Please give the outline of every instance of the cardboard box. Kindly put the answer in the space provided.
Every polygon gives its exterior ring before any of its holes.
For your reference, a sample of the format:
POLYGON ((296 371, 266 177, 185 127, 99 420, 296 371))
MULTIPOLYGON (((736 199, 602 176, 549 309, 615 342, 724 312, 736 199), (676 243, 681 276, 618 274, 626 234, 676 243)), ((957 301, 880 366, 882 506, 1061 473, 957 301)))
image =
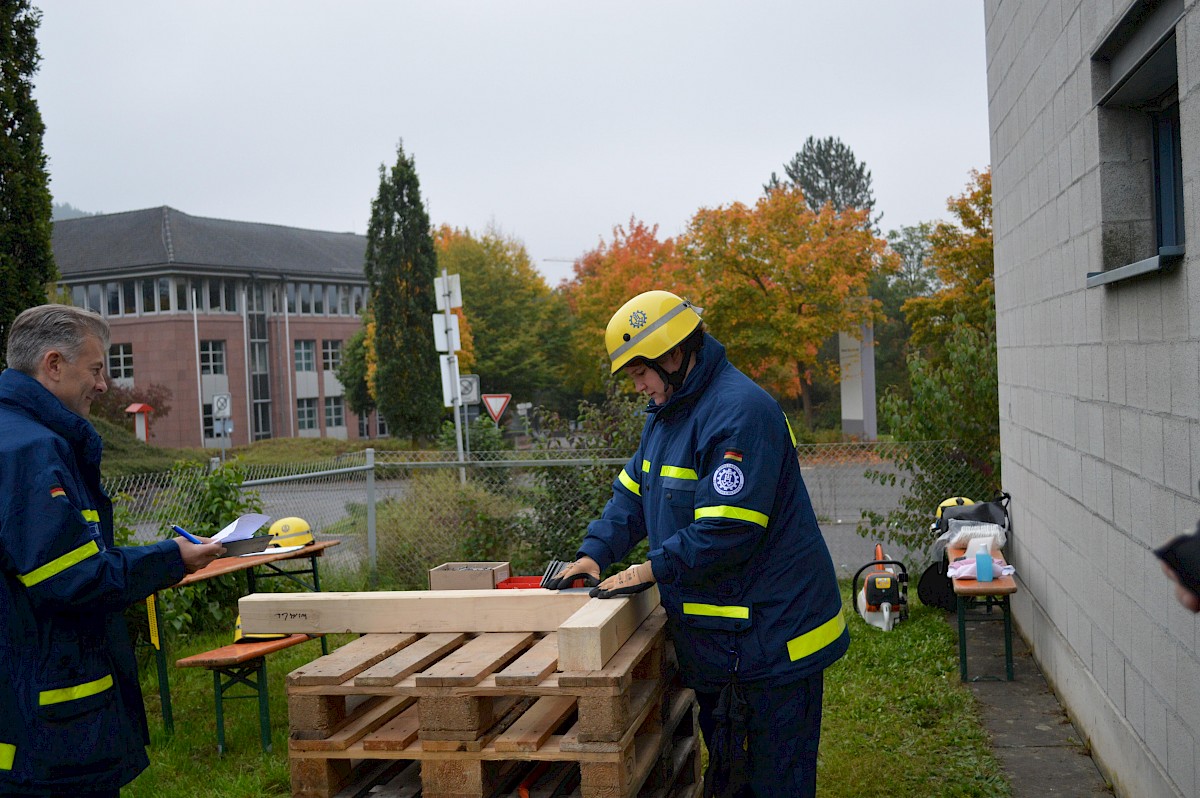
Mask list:
POLYGON ((497 583, 510 577, 510 562, 448 562, 429 570, 429 582, 431 590, 481 589, 493 589, 497 583))

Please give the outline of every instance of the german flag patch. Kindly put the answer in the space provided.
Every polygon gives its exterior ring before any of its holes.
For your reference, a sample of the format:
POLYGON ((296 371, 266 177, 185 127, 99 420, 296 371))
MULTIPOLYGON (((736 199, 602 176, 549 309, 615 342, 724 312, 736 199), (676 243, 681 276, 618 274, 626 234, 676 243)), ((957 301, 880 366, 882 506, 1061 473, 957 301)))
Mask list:
POLYGON ((53 485, 50 490, 50 494, 51 498, 62 498, 66 496, 66 492, 62 487, 58 485, 53 485))
POLYGON ((724 459, 736 462, 743 462, 743 453, 739 450, 733 449, 725 450, 724 459))

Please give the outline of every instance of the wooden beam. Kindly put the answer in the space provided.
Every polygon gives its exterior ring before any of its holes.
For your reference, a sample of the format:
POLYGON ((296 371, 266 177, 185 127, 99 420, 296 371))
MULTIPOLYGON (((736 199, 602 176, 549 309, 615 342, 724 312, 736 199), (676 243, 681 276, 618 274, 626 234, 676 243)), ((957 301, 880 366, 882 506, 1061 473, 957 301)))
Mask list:
POLYGON ((531 590, 389 591, 333 593, 268 593, 245 596, 238 602, 244 633, 417 633, 558 632, 558 670, 565 672, 600 671, 659 603, 657 586, 632 596, 612 599, 591 599, 586 592, 531 590))
POLYGON ((643 621, 661 603, 657 586, 628 597, 592 600, 558 627, 559 671, 570 672, 600 670, 628 639, 643 621))
POLYGON ((243 631, 250 633, 293 632, 320 633, 553 632, 577 610, 593 601, 584 591, 579 593, 530 589, 522 590, 379 591, 375 592, 271 593, 252 594, 238 600, 243 631))

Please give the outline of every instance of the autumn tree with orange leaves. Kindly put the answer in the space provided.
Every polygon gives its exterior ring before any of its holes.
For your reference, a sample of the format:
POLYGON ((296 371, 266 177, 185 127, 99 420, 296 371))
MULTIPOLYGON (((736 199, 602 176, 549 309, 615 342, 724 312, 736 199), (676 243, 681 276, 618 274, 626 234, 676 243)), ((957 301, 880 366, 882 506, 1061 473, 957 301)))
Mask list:
POLYGON ((627 226, 615 226, 611 240, 584 254, 575 264, 573 277, 561 286, 574 320, 569 346, 569 374, 565 375, 571 387, 585 394, 602 395, 610 372, 604 346, 604 331, 613 313, 630 298, 648 290, 667 290, 700 304, 704 302, 705 293, 693 267, 681 257, 673 239, 658 239, 658 229, 632 217, 627 226))
POLYGON ((715 336, 725 344, 731 361, 780 398, 799 399, 807 427, 812 428, 813 403, 811 392, 814 377, 835 367, 822 364, 817 356, 822 345, 838 332, 853 330, 877 318, 880 305, 866 294, 872 273, 894 271, 896 262, 883 240, 869 231, 865 211, 847 209, 837 213, 829 204, 814 213, 798 188, 783 186, 770 190, 751 207, 738 203, 715 209, 702 209, 692 218, 682 243, 683 253, 702 284, 706 285, 704 317, 715 336))

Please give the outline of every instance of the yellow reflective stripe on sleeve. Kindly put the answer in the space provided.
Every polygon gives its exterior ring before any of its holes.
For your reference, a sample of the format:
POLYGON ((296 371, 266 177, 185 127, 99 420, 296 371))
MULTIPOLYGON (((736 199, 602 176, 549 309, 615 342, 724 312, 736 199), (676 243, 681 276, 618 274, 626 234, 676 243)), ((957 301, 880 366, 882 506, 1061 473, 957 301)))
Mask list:
POLYGON ((840 610, 834 617, 814 629, 788 641, 787 648, 791 661, 796 661, 811 655, 837 640, 846 627, 843 615, 840 610))
POLYGON ((697 603, 686 603, 682 604, 683 614, 690 615, 744 619, 749 619, 750 607, 732 605, 725 606, 697 603))
POLYGON ((95 540, 91 541, 27 574, 18 576, 19 581, 27 587, 31 587, 81 562, 89 557, 99 553, 99 549, 95 540))
POLYGON ((662 466, 660 470, 660 476, 667 477, 672 477, 681 479, 696 480, 698 479, 696 471, 692 469, 672 466, 662 466))
POLYGON ((71 687, 43 691, 39 693, 39 706, 46 706, 84 698, 98 694, 113 687, 114 682, 111 673, 99 679, 71 687))
POLYGON ((85 509, 81 511, 85 521, 98 523, 100 520, 99 514, 96 510, 85 509))
POLYGON ((640 488, 639 484, 631 478, 623 468, 619 471, 619 481, 630 491, 636 495, 640 496, 640 488))
POLYGON ((792 445, 794 448, 797 444, 797 440, 794 432, 786 413, 784 413, 785 423, 789 432, 791 439, 792 445))
POLYGON ((722 505, 696 508, 694 512, 695 521, 705 518, 728 518, 750 522, 766 528, 770 517, 760 512, 739 507, 722 505))
POLYGON ((14 763, 16 751, 16 746, 11 744, 4 743, 0 743, 0 771, 11 771, 14 763))
POLYGON ((647 473, 651 471, 651 461, 643 459, 642 464, 642 471, 647 473))

